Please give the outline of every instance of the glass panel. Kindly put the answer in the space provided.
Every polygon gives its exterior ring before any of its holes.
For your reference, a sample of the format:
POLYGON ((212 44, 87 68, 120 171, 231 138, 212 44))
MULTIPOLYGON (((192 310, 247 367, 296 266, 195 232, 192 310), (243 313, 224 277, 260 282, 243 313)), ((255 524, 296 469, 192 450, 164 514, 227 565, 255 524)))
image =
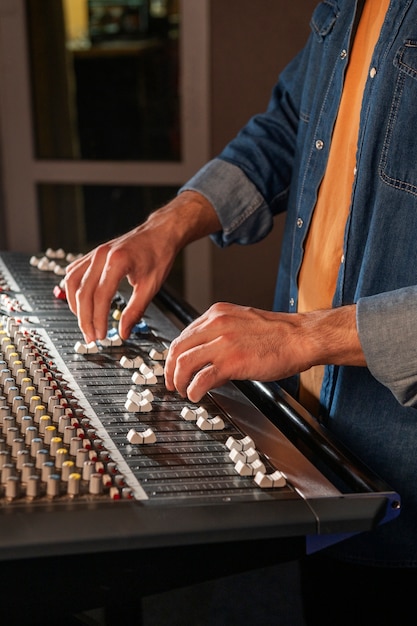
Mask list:
POLYGON ((29 44, 36 158, 103 160, 152 160, 175 161, 181 159, 178 78, 179 0, 26 0, 29 44))
MULTIPOLYGON (((163 205, 176 195, 177 188, 165 186, 156 187, 88 185, 81 186, 71 185, 42 184, 37 187, 42 250, 63 248, 67 252, 86 252, 102 242, 117 236, 138 225, 156 208, 163 205)), ((168 282, 181 294, 183 293, 183 279, 182 256, 180 253, 171 272, 168 282)))

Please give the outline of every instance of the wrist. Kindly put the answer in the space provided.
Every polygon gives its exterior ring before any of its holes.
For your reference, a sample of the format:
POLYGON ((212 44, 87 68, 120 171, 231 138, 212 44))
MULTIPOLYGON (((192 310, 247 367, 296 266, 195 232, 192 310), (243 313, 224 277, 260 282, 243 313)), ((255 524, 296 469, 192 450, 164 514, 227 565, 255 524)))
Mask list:
POLYGON ((156 228, 161 234, 166 231, 167 237, 177 252, 190 243, 217 231, 221 229, 221 225, 217 215, 211 204, 205 197, 198 193, 193 191, 184 191, 165 206, 150 215, 147 222, 152 229, 156 228))
POLYGON ((319 310, 301 314, 301 322, 311 365, 329 365, 366 366, 366 362, 358 334, 356 320, 356 305, 349 305, 327 310, 319 310))

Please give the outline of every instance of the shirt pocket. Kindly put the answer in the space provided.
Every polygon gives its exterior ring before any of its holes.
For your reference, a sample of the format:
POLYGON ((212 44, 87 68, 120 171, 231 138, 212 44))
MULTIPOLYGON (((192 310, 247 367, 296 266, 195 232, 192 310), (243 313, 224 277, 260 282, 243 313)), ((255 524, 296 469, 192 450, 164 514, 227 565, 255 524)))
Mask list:
POLYGON ((380 164, 380 175, 383 181, 393 187, 417 196, 417 143, 416 139, 417 125, 417 39, 409 39, 404 42, 395 55, 393 63, 398 72, 395 85, 382 152, 380 164))
POLYGON ((332 31, 337 19, 339 11, 337 2, 332 0, 326 0, 320 3, 314 10, 310 23, 310 27, 312 32, 319 41, 323 41, 328 34, 332 31))

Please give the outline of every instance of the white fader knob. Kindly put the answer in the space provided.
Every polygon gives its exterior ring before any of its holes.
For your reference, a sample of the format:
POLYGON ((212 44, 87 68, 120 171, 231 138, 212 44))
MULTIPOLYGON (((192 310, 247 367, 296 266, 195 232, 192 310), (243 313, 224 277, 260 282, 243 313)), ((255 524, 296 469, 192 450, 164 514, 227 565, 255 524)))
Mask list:
POLYGON ((284 487, 286 484, 286 480, 284 475, 278 470, 277 470, 270 474, 266 474, 261 472, 256 473, 254 480, 257 485, 263 488, 273 488, 284 487))
POLYGON ((153 430, 149 428, 142 432, 138 432, 133 428, 128 432, 127 437, 128 441, 132 444, 150 444, 156 442, 156 436, 153 430))

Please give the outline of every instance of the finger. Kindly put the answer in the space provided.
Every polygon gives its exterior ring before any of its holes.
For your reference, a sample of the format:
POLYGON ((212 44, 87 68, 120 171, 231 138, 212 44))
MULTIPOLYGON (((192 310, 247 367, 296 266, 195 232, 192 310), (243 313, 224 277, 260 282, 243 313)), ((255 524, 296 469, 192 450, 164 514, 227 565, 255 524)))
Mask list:
POLYGON ((76 293, 76 307, 78 323, 85 339, 88 343, 97 339, 101 339, 105 337, 107 333, 107 318, 109 309, 109 305, 102 314, 105 321, 100 321, 100 317, 97 313, 97 306, 95 302, 96 297, 100 298, 100 293, 99 284, 101 273, 97 265, 91 264, 85 272, 76 293))
POLYGON ((212 389, 219 387, 227 382, 228 379, 221 375, 217 367, 213 364, 208 364, 194 375, 189 384, 186 390, 186 394, 189 400, 194 403, 199 402, 204 395, 212 389))
POLYGON ((129 338, 131 331, 134 325, 139 322, 143 315, 148 304, 152 297, 144 295, 146 293, 141 288, 139 284, 136 284, 128 301, 127 305, 123 311, 119 323, 119 334, 122 339, 125 340, 129 338))
MULTIPOLYGON (((205 387, 203 392, 208 391, 203 382, 208 384, 215 383, 217 379, 216 372, 220 371, 219 363, 221 362, 221 356, 219 352, 219 342, 216 340, 208 344, 204 344, 193 347, 179 354, 170 365, 167 374, 169 387, 177 390, 180 395, 184 397, 188 395, 189 386, 194 378, 205 368, 209 368, 211 379, 207 374, 201 378, 201 388, 205 387)), ((219 379, 220 377, 217 373, 219 379)))
POLYGON ((90 262, 87 257, 82 257, 84 258, 78 259, 67 266, 65 278, 65 291, 66 297, 70 310, 77 316, 77 309, 76 294, 82 278, 90 262))

